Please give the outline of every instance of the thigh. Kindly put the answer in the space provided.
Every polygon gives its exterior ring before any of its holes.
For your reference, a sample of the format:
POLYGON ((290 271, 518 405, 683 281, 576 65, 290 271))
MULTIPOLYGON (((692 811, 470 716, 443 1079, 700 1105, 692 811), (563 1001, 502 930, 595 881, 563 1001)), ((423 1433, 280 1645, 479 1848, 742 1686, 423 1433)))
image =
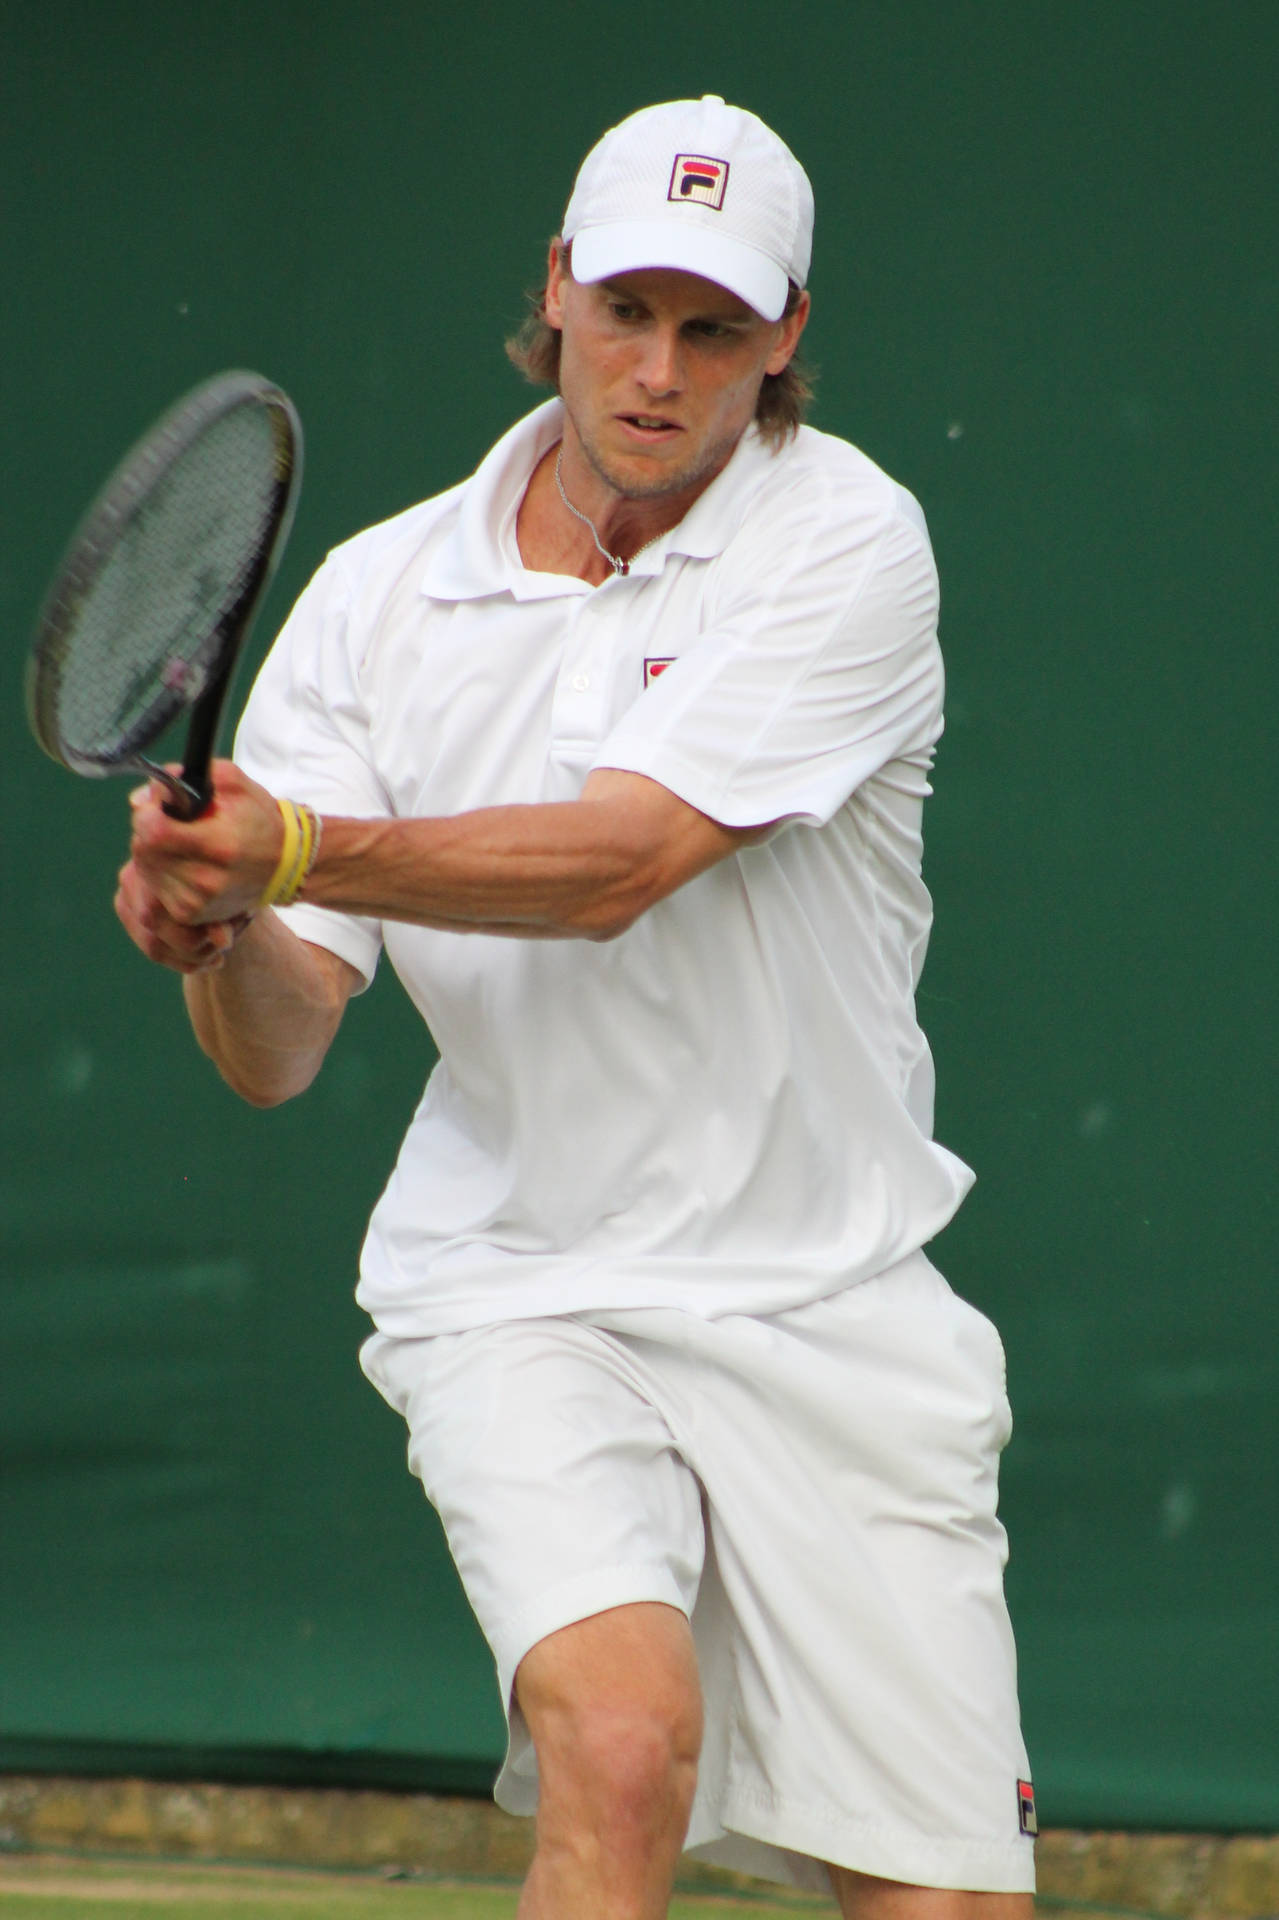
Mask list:
POLYGON ((426 1340, 398 1341, 375 1335, 361 1354, 365 1372, 407 1422, 409 1462, 440 1515, 459 1574, 496 1660, 504 1707, 510 1709, 515 1671, 531 1647, 574 1621, 636 1602, 659 1602, 687 1616, 694 1603, 704 1559, 701 1490, 616 1338, 572 1320, 546 1319, 499 1325, 426 1340))

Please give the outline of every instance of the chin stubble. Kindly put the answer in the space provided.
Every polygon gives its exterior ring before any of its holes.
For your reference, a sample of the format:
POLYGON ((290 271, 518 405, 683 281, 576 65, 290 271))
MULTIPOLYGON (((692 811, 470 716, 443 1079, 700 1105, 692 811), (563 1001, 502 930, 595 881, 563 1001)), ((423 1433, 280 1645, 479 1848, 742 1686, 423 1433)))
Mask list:
POLYGON ((725 439, 706 451, 702 458, 690 467, 671 470, 646 483, 638 483, 611 470, 608 461, 579 431, 577 437, 585 459, 597 477, 618 496, 633 501, 657 500, 678 495, 698 486, 708 484, 729 460, 741 435, 725 439))

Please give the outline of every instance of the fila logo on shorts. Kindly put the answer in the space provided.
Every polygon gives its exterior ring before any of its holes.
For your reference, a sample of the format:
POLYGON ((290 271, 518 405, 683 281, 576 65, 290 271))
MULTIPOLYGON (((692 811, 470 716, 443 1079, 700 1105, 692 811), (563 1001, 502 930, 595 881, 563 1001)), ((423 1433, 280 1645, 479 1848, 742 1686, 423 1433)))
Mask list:
POLYGON ((1024 1834, 1033 1837, 1039 1833, 1033 1787, 1031 1782, 1019 1779, 1017 1783, 1020 1831, 1024 1834))
POLYGON ((669 201, 697 203, 718 210, 722 208, 730 165, 725 161, 697 155, 679 154, 675 158, 668 195, 669 201))
POLYGON ((673 663, 673 657, 660 658, 646 657, 643 663, 643 682, 645 689, 673 663))

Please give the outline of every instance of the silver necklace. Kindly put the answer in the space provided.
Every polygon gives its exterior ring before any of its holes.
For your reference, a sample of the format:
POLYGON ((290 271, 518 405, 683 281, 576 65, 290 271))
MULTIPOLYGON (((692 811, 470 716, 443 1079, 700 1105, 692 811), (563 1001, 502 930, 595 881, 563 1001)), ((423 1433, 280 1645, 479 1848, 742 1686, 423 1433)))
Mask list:
MULTIPOLYGON (((616 576, 625 576, 629 573, 631 561, 612 553, 603 545, 593 522, 587 515, 572 504, 564 489, 561 476, 562 441, 557 454, 554 472, 555 481, 562 503, 569 512, 589 529, 598 552, 611 566, 616 576)), ((630 559, 635 558, 662 537, 660 533, 643 544, 630 559)))

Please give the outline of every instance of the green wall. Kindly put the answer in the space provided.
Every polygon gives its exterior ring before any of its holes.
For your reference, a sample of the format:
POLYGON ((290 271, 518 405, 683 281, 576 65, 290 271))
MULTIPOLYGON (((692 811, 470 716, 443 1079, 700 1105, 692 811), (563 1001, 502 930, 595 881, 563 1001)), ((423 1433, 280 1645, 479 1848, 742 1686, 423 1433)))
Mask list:
POLYGON ((931 815, 929 875, 940 915, 922 1003, 940 1066, 940 1134, 979 1169, 980 1184, 938 1251, 946 1271, 1003 1326, 1019 1422, 1004 1478, 1027 1729, 1048 1822, 1279 1827, 1279 1518, 1274 1317, 1275 637, 1276 245, 1273 6, 946 0, 725 8, 334 3, 0 3, 0 387, 4 452, 0 601, 12 690, 0 709, 0 883, 5 1031, 0 1126, 0 1764, 482 1785, 500 1745, 491 1674, 391 1418, 354 1369, 361 1322, 349 1298, 361 1229, 432 1056, 390 977, 356 1007, 316 1090, 271 1116, 240 1109, 191 1048, 173 981, 149 970, 114 927, 109 898, 125 840, 123 787, 73 782, 26 740, 18 698, 26 633, 74 518, 126 443, 182 389, 223 366, 254 365, 292 391, 308 427, 308 473, 295 533, 255 648, 331 542, 464 474, 529 397, 500 355, 582 152, 605 126, 645 100, 716 90, 765 114, 803 155, 817 186, 816 423, 855 438, 924 500, 942 566, 951 712, 931 815))

